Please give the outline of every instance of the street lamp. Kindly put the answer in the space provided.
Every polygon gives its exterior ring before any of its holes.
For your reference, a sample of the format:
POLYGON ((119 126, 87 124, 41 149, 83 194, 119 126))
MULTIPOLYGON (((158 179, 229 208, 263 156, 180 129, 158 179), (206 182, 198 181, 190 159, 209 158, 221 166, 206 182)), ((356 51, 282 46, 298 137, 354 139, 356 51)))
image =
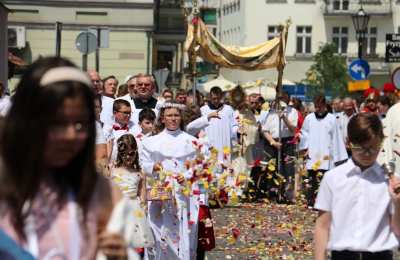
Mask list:
POLYGON ((365 38, 365 34, 367 33, 368 24, 370 17, 363 9, 362 6, 361 6, 357 13, 353 15, 352 14, 352 19, 354 27, 356 31, 358 42, 358 58, 361 59, 362 57, 362 48, 363 42, 365 38))

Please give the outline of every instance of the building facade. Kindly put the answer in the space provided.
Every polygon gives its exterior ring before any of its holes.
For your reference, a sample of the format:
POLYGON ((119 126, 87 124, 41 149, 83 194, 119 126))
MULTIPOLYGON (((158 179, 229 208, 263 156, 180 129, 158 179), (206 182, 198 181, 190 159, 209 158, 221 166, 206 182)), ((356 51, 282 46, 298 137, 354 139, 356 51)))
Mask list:
MULTIPOLYGON (((154 0, 113 0, 108 1, 78 0, 67 1, 63 0, 38 0, 32 1, 6 0, 5 5, 12 11, 9 15, 9 28, 15 28, 18 33, 19 43, 9 50, 23 58, 26 63, 30 63, 40 56, 55 55, 56 42, 55 22, 62 22, 61 50, 61 56, 69 58, 78 66, 82 66, 82 54, 76 49, 76 38, 82 32, 90 30, 94 32, 100 31, 101 35, 99 54, 99 71, 102 77, 114 74, 122 82, 126 76, 141 73, 152 73, 152 53, 154 22, 154 0)), ((95 59, 95 54, 88 54, 88 69, 96 68, 95 59)))
MULTIPOLYGON (((153 54, 153 70, 156 76, 162 77, 162 74, 167 73, 168 77, 166 84, 169 87, 180 87, 187 88, 186 84, 182 80, 184 73, 190 73, 188 69, 188 58, 183 48, 183 44, 186 38, 186 24, 190 17, 193 5, 193 0, 156 0, 154 17, 155 21, 154 43, 153 54), (185 15, 184 8, 186 8, 187 12, 185 15)), ((198 7, 202 18, 210 29, 216 34, 217 32, 217 11, 219 8, 219 0, 198 0, 198 7)), ((201 75, 217 73, 216 66, 199 60, 197 67, 201 75)))
MULTIPOLYGON (((356 35, 351 16, 359 10, 360 5, 358 0, 256 0, 249 1, 239 0, 220 0, 220 8, 218 22, 218 36, 221 41, 228 45, 248 46, 260 43, 278 35, 278 25, 283 23, 290 18, 292 22, 289 30, 286 53, 287 63, 284 73, 284 78, 291 81, 298 82, 306 78, 305 73, 313 62, 313 56, 322 44, 329 42, 337 43, 337 54, 345 56, 348 63, 357 58, 358 48, 356 35)), ((390 74, 398 64, 384 62, 385 52, 385 39, 387 33, 398 33, 400 24, 400 5, 397 1, 387 0, 362 0, 364 11, 370 15, 367 34, 363 46, 363 58, 369 62, 371 69, 370 78, 372 86, 381 87, 384 82, 390 81, 390 74)), ((264 78, 271 81, 275 81, 277 77, 277 71, 271 70, 249 72, 221 69, 221 73, 228 79, 238 82, 244 82, 264 78)))

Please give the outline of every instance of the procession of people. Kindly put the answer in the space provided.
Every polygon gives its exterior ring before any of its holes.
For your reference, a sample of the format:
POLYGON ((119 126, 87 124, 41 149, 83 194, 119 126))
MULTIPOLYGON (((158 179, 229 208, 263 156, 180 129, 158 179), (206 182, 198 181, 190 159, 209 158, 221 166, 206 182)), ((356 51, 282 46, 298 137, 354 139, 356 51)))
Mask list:
POLYGON ((208 251, 215 248, 214 220, 209 209, 237 205, 242 202, 259 203, 301 204, 319 212, 315 232, 315 259, 326 259, 327 251, 331 251, 331 259, 393 259, 392 250, 399 246, 400 224, 400 149, 398 92, 367 91, 363 99, 357 100, 348 97, 336 98, 331 102, 324 96, 316 95, 308 105, 280 90, 275 100, 267 101, 258 93, 246 94, 246 90, 239 85, 230 91, 223 91, 220 86, 213 86, 207 95, 188 89, 158 89, 154 76, 145 74, 130 76, 121 85, 113 75, 102 77, 95 71, 83 72, 65 58, 48 57, 39 59, 30 66, 18 84, 14 95, 1 100, 1 152, 0 195, 2 219, 0 223, 0 259, 205 259, 208 251))

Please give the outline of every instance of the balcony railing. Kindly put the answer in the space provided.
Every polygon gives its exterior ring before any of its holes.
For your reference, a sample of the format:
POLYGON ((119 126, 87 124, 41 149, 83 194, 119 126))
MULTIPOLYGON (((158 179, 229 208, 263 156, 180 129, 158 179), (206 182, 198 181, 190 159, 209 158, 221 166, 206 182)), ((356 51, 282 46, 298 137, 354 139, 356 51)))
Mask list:
POLYGON ((179 0, 160 0, 160 7, 163 8, 181 8, 181 1, 179 0))
MULTIPOLYGON (((356 13, 360 8, 360 0, 325 0, 325 10, 324 15, 328 16, 347 15, 351 15, 356 13)), ((368 15, 383 16, 387 16, 392 14, 392 7, 391 0, 363 0, 362 3, 363 8, 368 15)))

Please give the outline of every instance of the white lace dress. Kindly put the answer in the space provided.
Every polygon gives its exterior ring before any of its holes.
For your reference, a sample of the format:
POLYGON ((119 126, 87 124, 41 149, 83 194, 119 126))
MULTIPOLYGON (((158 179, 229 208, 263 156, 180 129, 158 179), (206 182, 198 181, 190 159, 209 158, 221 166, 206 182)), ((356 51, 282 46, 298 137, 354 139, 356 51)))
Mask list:
MULTIPOLYGON (((130 171, 124 168, 116 168, 112 170, 111 176, 112 180, 120 189, 123 194, 125 203, 121 202, 120 211, 112 212, 117 216, 113 219, 116 219, 115 224, 112 224, 114 230, 124 234, 125 242, 128 242, 128 249, 141 248, 145 248, 153 246, 154 240, 144 209, 140 206, 140 199, 138 196, 141 177, 139 173, 134 171, 130 171), (121 221, 117 220, 119 219, 124 219, 121 221)), ((134 259, 141 259, 133 250, 128 250, 129 260, 134 259)))

